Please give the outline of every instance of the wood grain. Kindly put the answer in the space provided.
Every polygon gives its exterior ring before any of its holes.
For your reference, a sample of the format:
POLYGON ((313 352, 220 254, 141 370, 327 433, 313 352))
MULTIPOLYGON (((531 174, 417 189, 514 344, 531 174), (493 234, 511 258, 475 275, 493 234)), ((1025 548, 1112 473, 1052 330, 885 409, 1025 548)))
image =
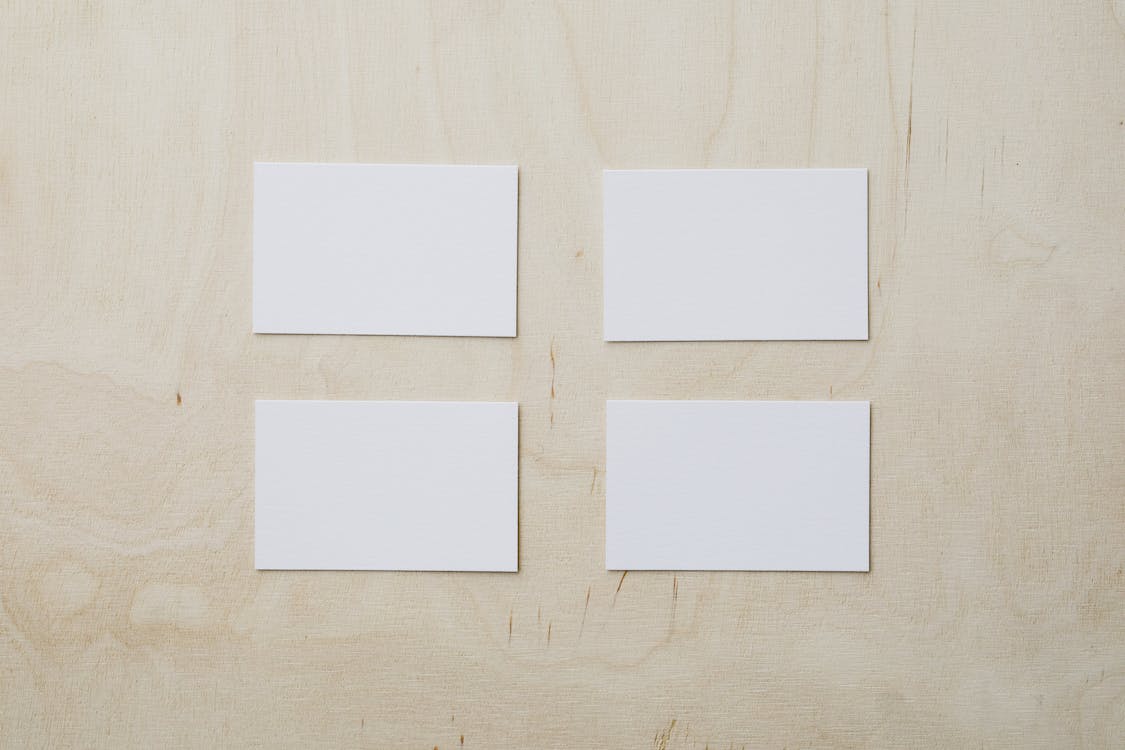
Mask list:
POLYGON ((0 317, 0 745, 7 747, 401 747, 406 748, 1125 747, 1125 3, 1116 2, 480 3, 15 3, 0 9, 0 317), (601 168, 668 167, 869 166, 871 341, 862 343, 606 344, 601 341, 601 168), (519 338, 512 340, 250 335, 251 164, 255 160, 493 163, 520 164, 519 338), (252 402, 256 398, 513 399, 521 402, 520 574, 512 575, 258 573, 252 569, 252 402), (603 563, 605 398, 859 398, 873 401, 871 574, 606 573, 603 563))

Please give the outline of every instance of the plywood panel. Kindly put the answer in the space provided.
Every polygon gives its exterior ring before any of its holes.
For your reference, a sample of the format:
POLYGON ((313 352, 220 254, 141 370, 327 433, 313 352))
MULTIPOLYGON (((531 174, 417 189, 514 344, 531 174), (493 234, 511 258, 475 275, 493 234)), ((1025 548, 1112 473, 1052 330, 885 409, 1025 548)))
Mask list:
POLYGON ((0 9, 0 321, 0 744, 7 746, 442 747, 1121 747, 1125 742, 1125 25, 1122 2, 858 3, 193 3, 157 8, 127 3, 15 3, 0 9), (815 167, 870 167, 870 342, 604 344, 601 329, 601 169, 645 167, 815 167), (520 164, 519 335, 515 340, 251 336, 251 177, 253 160, 520 164), (606 573, 603 556, 605 398, 869 399, 872 403, 871 574, 606 573), (254 398, 518 400, 522 405, 519 575, 257 572, 252 567, 254 398))

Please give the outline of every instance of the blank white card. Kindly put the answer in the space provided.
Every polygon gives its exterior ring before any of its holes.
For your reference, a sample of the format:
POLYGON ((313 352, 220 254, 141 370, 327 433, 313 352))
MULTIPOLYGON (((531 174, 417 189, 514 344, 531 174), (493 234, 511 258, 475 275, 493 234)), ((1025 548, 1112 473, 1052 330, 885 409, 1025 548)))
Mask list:
POLYGON ((611 401, 607 402, 606 511, 606 569, 865 571, 869 569, 869 402, 665 401, 611 401))
POLYGON ((636 170, 604 172, 604 334, 607 341, 690 340, 866 340, 868 336, 867 245, 867 169, 768 169, 764 170, 636 170))
POLYGON ((357 334, 512 337, 516 335, 516 290, 517 168, 513 166, 458 166, 286 163, 256 163, 254 169, 253 266, 253 330, 257 333, 357 334))
POLYGON ((258 569, 517 571, 518 409, 517 403, 350 401, 260 401, 256 403, 255 558, 258 569))

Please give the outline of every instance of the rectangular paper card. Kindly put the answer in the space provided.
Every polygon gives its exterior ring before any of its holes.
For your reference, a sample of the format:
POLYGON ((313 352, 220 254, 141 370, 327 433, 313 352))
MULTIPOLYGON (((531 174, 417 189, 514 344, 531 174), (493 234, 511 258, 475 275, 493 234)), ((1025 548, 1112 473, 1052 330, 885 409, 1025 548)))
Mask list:
POLYGON ((352 401, 257 401, 256 406, 255 554, 257 569, 517 571, 518 520, 517 515, 518 407, 517 403, 352 401))
POLYGON ((604 172, 604 332, 606 341, 769 340, 866 340, 868 336, 867 245, 867 169, 766 169, 762 170, 633 170, 604 172))
POLYGON ((512 337, 516 335, 516 296, 517 166, 458 166, 284 163, 256 163, 254 169, 253 272, 253 330, 257 333, 357 334, 512 337))
POLYGON ((607 408, 606 505, 606 569, 838 571, 869 570, 869 402, 718 401, 608 401, 607 408))

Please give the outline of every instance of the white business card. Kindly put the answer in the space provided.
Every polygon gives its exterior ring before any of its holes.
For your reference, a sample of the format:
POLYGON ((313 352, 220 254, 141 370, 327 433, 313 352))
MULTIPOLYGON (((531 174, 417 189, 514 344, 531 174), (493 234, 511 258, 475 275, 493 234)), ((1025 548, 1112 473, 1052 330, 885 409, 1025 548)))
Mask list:
POLYGON ((254 169, 253 270, 253 330, 257 333, 361 334, 512 337, 516 335, 517 173, 516 166, 464 166, 280 163, 256 163, 254 169))
POLYGON ((609 341, 754 340, 867 340, 868 334, 867 242, 867 169, 767 169, 763 170, 629 170, 604 172, 604 338, 609 341))
POLYGON ((857 401, 608 401, 607 408, 606 489, 606 569, 840 571, 869 570, 869 402, 857 401))
POLYGON ((517 571, 518 519, 518 407, 517 403, 354 401, 257 401, 256 405, 255 560, 258 569, 517 571))

